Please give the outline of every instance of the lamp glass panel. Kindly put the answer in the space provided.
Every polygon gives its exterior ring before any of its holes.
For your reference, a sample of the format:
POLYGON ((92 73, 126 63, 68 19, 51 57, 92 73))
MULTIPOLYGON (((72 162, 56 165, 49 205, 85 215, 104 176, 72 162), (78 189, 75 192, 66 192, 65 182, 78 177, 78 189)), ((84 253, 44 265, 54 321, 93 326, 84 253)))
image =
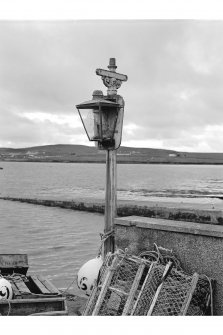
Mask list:
POLYGON ((86 131, 89 138, 89 140, 94 140, 100 138, 101 134, 100 119, 99 115, 99 111, 94 109, 80 109, 79 112, 81 116, 82 121, 86 131))

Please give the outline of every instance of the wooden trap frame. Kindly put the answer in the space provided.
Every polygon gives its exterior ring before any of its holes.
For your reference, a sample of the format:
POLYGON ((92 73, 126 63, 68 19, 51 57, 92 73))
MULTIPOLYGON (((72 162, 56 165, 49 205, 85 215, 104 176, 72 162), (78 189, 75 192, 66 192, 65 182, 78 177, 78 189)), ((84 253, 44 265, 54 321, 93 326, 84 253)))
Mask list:
POLYGON ((119 251, 113 254, 108 254, 101 269, 97 283, 95 283, 93 290, 84 310, 83 315, 111 315, 109 316, 121 315, 207 315, 209 309, 211 292, 210 283, 207 277, 201 276, 195 273, 191 276, 182 271, 174 268, 171 261, 166 264, 162 264, 135 256, 131 256, 119 251))

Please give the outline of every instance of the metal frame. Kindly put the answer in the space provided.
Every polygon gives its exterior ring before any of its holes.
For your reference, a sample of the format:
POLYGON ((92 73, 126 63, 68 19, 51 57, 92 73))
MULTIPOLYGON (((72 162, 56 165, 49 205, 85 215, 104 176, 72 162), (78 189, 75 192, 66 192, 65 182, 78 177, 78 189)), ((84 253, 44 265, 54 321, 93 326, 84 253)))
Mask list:
MULTIPOLYGON (((95 141, 101 143, 103 143, 103 140, 108 139, 114 139, 114 135, 116 130, 117 121, 118 117, 118 113, 120 108, 119 106, 113 106, 115 110, 116 107, 116 118, 115 120, 111 138, 103 138, 102 123, 102 116, 103 108, 102 110, 103 103, 99 102, 98 104, 98 108, 100 121, 99 137, 101 137, 97 139, 95 138, 91 139, 89 135, 86 127, 81 114, 80 110, 83 109, 88 109, 86 108, 83 108, 77 107, 78 112, 82 122, 84 128, 86 133, 89 140, 90 141, 95 141)), ((95 110, 97 109, 92 106, 92 108, 90 106, 87 108, 92 109, 92 110, 95 109, 95 110)), ((112 108, 110 106, 106 106, 104 107, 108 107, 112 108)), ((96 105, 95 107, 97 107, 96 105)))

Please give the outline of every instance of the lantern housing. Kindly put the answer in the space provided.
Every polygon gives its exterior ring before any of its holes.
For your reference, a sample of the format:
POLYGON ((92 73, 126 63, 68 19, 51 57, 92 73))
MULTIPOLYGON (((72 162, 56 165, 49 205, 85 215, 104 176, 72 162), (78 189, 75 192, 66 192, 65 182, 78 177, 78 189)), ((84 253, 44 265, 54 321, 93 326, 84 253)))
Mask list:
POLYGON ((116 131, 116 127, 118 116, 119 110, 121 106, 117 103, 115 98, 105 96, 104 98, 102 91, 93 91, 93 100, 83 102, 83 103, 76 105, 79 114, 85 130, 89 140, 98 142, 99 148, 103 149, 113 149, 115 145, 114 135, 116 131))

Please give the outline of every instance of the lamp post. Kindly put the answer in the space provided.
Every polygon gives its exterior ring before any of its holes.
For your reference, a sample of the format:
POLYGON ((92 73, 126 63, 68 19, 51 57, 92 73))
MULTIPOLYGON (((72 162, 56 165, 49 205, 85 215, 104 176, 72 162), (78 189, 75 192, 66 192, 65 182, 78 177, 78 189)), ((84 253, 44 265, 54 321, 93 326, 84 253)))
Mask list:
POLYGON ((110 70, 98 69, 96 70, 96 74, 102 77, 102 81, 107 88, 107 95, 103 95, 103 92, 98 90, 93 92, 93 96, 92 100, 76 105, 85 130, 90 141, 95 141, 99 150, 106 150, 106 176, 105 199, 105 216, 104 237, 103 256, 105 257, 109 251, 114 252, 114 219, 116 215, 117 203, 117 180, 116 157, 116 150, 120 147, 122 134, 122 130, 124 111, 124 99, 116 93, 123 81, 127 81, 127 76, 116 72, 116 62, 115 58, 110 58, 108 69, 110 70))

